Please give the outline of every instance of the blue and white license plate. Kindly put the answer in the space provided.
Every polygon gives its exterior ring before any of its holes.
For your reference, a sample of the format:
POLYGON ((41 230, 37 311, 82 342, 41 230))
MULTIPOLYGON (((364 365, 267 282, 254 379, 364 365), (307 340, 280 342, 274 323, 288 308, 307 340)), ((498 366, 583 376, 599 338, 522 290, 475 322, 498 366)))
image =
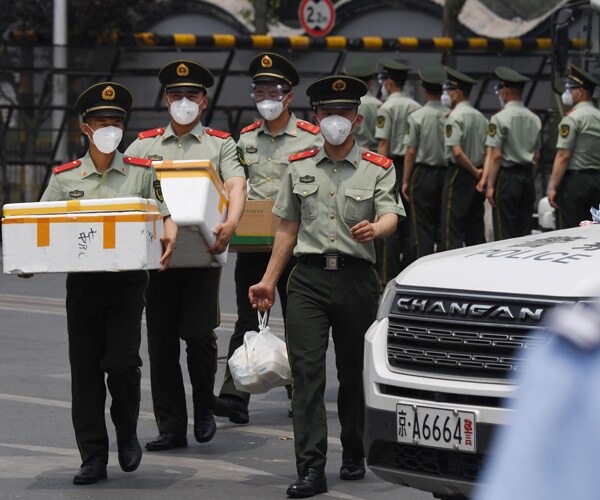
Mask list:
POLYGON ((399 442, 421 446, 476 453, 476 413, 408 404, 398 403, 396 408, 397 414, 397 438, 399 442))

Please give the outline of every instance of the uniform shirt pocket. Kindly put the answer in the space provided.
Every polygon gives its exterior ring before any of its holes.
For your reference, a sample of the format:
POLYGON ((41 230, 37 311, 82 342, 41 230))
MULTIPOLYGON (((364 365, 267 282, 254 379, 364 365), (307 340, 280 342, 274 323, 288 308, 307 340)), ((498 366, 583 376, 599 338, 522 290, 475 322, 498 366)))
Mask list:
POLYGON ((373 189, 355 188, 345 188, 344 210, 343 217, 345 221, 358 222, 365 220, 370 220, 373 212, 373 197, 374 193, 373 189))
POLYGON ((318 214, 318 192, 319 184, 301 184, 303 183, 294 185, 293 193, 299 197, 301 204, 301 214, 302 218, 311 219, 315 219, 318 214))

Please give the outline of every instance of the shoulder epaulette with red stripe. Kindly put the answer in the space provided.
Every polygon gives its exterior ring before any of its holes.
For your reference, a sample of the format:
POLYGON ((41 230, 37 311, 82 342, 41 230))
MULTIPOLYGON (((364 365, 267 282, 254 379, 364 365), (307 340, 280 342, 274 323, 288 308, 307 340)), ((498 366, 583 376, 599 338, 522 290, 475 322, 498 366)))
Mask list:
POLYGON ((299 120, 298 119, 297 124, 298 127, 311 133, 314 135, 318 134, 321 128, 313 124, 311 124, 305 121, 299 120))
POLYGON ((240 133, 243 134, 256 129, 260 127, 263 123, 263 120, 260 120, 247 126, 242 129, 240 133))
POLYGON ((449 117, 451 114, 453 110, 450 110, 446 115, 446 117, 449 117))
POLYGON ((136 165, 138 166, 149 167, 152 165, 152 161, 148 159, 134 157, 126 156, 128 157, 123 157, 123 161, 128 164, 136 165))
POLYGON ((571 109, 564 114, 567 115, 568 115, 574 111, 574 108, 571 109))
POLYGON ((53 173, 56 174, 75 168, 82 164, 80 160, 75 160, 59 166, 53 168, 53 173))
POLYGON ((290 155, 288 159, 289 162, 291 162, 302 159, 315 156, 318 152, 318 149, 310 149, 312 150, 308 150, 290 155))
POLYGON ((209 135, 218 137, 222 139, 227 139, 227 138, 231 137, 231 133, 213 129, 211 128, 205 128, 206 133, 209 135))
POLYGON ((362 158, 385 169, 389 168, 393 164, 393 160, 372 152, 366 152, 362 154, 362 158))
POLYGON ((141 139, 140 140, 161 135, 165 132, 165 128, 155 128, 146 131, 140 132, 138 134, 138 139, 141 139))

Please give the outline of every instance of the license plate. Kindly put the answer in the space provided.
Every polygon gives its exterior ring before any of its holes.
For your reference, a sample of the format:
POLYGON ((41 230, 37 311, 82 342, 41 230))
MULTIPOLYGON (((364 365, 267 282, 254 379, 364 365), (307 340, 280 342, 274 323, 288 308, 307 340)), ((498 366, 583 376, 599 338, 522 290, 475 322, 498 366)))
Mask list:
POLYGON ((398 403, 397 408, 397 437, 399 442, 423 446, 475 453, 476 449, 476 422, 475 413, 398 403))

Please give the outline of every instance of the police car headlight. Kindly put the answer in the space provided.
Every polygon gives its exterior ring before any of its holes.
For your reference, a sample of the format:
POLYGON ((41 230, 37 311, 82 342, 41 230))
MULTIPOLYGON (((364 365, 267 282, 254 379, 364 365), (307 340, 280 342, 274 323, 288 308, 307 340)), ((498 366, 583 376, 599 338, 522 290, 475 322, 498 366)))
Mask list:
POLYGON ((390 310, 395 294, 396 288, 396 284, 395 280, 391 280, 387 285, 380 299, 379 307, 377 313, 376 320, 379 321, 385 318, 389 315, 390 310))

